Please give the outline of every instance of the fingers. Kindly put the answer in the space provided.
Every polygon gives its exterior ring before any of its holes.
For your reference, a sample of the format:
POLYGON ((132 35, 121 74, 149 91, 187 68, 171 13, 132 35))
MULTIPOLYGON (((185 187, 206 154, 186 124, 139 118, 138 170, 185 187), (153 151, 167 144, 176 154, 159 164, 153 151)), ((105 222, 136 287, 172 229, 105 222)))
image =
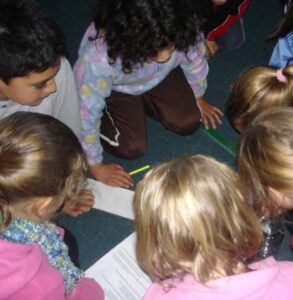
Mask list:
POLYGON ((117 164, 109 164, 101 163, 91 167, 91 171, 95 178, 105 184, 116 187, 121 187, 128 188, 133 185, 132 179, 128 173, 121 166, 117 164))
POLYGON ((105 183, 111 186, 117 187, 121 187, 128 188, 133 185, 132 179, 129 175, 121 166, 112 164, 112 168, 111 171, 109 175, 105 180, 105 183))
POLYGON ((216 111, 211 111, 207 113, 206 113, 204 118, 204 125, 206 129, 209 129, 209 124, 211 124, 212 128, 215 129, 216 129, 217 126, 222 123, 221 118, 222 114, 220 114, 216 111))
POLYGON ((207 40, 206 43, 207 54, 207 58, 210 58, 215 55, 219 48, 217 43, 215 41, 211 41, 207 40))
POLYGON ((199 97, 197 102, 201 112, 202 119, 205 129, 209 130, 209 125, 210 123, 212 127, 214 130, 217 126, 218 125, 222 123, 221 116, 222 118, 223 114, 220 109, 219 109, 216 107, 209 104, 204 98, 200 97, 199 97))

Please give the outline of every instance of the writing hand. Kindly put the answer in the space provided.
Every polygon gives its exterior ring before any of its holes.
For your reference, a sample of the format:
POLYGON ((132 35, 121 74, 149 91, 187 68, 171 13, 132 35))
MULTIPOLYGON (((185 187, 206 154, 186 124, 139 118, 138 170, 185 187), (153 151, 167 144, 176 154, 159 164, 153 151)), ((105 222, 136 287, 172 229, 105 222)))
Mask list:
POLYGON ((97 180, 102 182, 105 184, 116 187, 120 187, 129 188, 133 184, 132 180, 130 176, 120 165, 116 164, 111 164, 99 163, 99 164, 92 166, 90 166, 90 170, 93 175, 97 180))

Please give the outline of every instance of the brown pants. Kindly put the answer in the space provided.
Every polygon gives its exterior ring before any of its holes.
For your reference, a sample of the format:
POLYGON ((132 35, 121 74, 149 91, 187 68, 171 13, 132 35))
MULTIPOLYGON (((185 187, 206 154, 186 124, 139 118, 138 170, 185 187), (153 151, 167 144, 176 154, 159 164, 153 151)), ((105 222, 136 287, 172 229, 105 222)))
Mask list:
POLYGON ((166 78, 157 86, 141 95, 131 95, 113 91, 110 96, 106 99, 106 107, 101 122, 101 139, 104 149, 109 152, 118 157, 126 159, 133 159, 143 155, 147 148, 146 114, 158 121, 162 123, 165 127, 173 132, 183 135, 188 135, 193 133, 199 126, 201 116, 193 92, 184 75, 180 67, 178 67, 170 72, 166 78))

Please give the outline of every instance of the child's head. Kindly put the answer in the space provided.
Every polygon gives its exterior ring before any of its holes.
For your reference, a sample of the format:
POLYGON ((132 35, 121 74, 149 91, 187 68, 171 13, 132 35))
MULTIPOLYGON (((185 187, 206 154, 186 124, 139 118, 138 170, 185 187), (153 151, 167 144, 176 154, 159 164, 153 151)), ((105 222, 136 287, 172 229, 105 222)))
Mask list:
POLYGON ((97 1, 94 20, 98 35, 104 36, 107 43, 108 55, 114 63, 118 57, 122 60, 123 71, 131 72, 133 64, 143 63, 151 59, 163 62, 163 60, 158 58, 163 50, 167 61, 173 50, 187 51, 190 46, 195 45, 196 40, 200 30, 200 22, 197 15, 198 5, 197 1, 183 0, 179 1, 169 0, 143 0, 139 1, 133 0, 128 1, 118 0, 107 0, 103 1, 97 1))
POLYGON ((40 99, 55 91, 55 86, 54 77, 58 71, 60 62, 60 57, 66 53, 64 35, 54 22, 44 15, 39 6, 34 0, 2 0, 0 3, 0 99, 9 98, 22 104, 37 105, 35 101, 40 99), (38 98, 33 92, 39 91, 38 98))
MULTIPOLYGON (((287 35, 293 31, 293 4, 291 0, 285 0, 283 1, 287 6, 287 10, 285 14, 280 22, 274 31, 270 36, 270 38, 283 38, 287 35)), ((292 63, 292 58, 293 57, 289 58, 289 62, 292 63)))
POLYGON ((237 174, 227 166, 211 158, 200 155, 180 157, 160 164, 147 173, 137 187, 134 198, 135 225, 137 232, 137 258, 143 269, 156 281, 177 277, 182 278, 185 273, 192 273, 197 280, 204 282, 216 278, 241 272, 242 264, 246 259, 257 252, 261 238, 258 220, 242 193, 237 174))
POLYGON ((251 122, 258 114, 272 107, 280 106, 289 107, 293 107, 293 66, 289 66, 283 69, 277 69, 273 67, 259 66, 247 70, 240 75, 232 87, 229 98, 226 104, 226 113, 229 120, 234 128, 241 133, 251 122))
POLYGON ((275 217, 280 211, 293 208, 293 112, 293 108, 286 108, 278 107, 266 111, 256 117, 244 132, 240 140, 237 159, 239 175, 245 186, 248 194, 250 194, 255 202, 256 209, 261 216, 264 215, 271 217, 275 217))
POLYGON ((27 218, 33 221, 50 219, 56 212, 61 209, 66 199, 76 196, 84 182, 83 174, 85 167, 85 162, 83 152, 80 144, 74 133, 65 125, 56 119, 48 115, 26 112, 17 112, 10 116, 0 120, 0 227, 8 225, 14 215, 21 216, 26 214, 27 218))

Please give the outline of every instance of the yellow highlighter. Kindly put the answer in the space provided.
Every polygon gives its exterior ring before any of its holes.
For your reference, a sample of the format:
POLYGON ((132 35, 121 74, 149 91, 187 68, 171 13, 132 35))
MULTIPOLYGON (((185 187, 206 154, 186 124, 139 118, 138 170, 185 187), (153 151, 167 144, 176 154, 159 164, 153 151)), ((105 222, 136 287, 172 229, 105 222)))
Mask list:
POLYGON ((142 167, 141 167, 130 172, 129 171, 129 175, 131 175, 131 176, 144 171, 150 168, 150 165, 146 165, 142 167))

